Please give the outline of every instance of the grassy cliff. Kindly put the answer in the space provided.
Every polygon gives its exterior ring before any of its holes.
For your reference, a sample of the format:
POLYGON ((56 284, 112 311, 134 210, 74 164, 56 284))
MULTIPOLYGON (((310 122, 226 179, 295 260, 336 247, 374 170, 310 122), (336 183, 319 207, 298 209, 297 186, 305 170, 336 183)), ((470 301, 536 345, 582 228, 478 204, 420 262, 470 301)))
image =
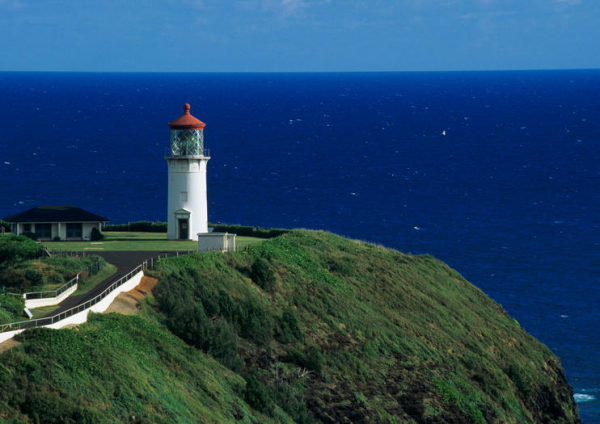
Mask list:
POLYGON ((322 232, 293 231, 238 253, 193 255, 159 261, 155 274, 160 280, 140 317, 95 316, 91 323, 74 330, 39 330, 22 334, 23 344, 0 356, 0 393, 12 393, 0 401, 0 418, 12 415, 31 421, 48 410, 62 411, 74 421, 122 421, 135 416, 143 421, 216 422, 227 421, 366 422, 478 422, 581 422, 558 360, 547 348, 525 332, 503 309, 446 265, 427 255, 414 256, 322 232))

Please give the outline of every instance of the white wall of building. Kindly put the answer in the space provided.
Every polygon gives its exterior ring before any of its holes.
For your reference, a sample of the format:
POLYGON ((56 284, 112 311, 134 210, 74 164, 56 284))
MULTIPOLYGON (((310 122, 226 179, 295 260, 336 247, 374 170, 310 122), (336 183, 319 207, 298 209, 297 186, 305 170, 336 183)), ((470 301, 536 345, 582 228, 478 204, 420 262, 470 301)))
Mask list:
POLYGON ((207 252, 222 252, 235 251, 236 234, 226 233, 217 233, 214 232, 210 233, 198 233, 198 253, 207 252))
POLYGON ((179 225, 176 213, 183 210, 189 212, 188 227, 188 239, 193 240, 196 233, 208 233, 207 193, 206 172, 208 157, 166 157, 168 168, 168 216, 167 239, 179 239, 179 225))
MULTIPOLYGON (((73 324, 80 324, 87 321, 88 313, 91 311, 100 313, 105 311, 120 293, 129 291, 136 287, 140 282, 143 275, 143 271, 140 271, 129 280, 110 293, 101 301, 90 308, 80 312, 67 318, 44 327, 58 329, 73 324)), ((5 331, 0 334, 0 343, 1 343, 26 330, 22 329, 21 330, 5 331)))
POLYGON ((83 223, 82 228, 82 236, 84 240, 91 240, 91 234, 94 227, 101 231, 101 223, 97 222, 99 223, 83 223))
MULTIPOLYGON (((54 222, 56 223, 51 223, 51 240, 58 236, 62 240, 67 240, 67 222, 62 222, 58 223, 54 222)), ((82 225, 82 240, 91 240, 91 232, 94 227, 101 231, 101 222, 83 222, 82 225)), ((21 235, 24 231, 25 223, 16 223, 16 234, 21 235)), ((29 223, 31 231, 35 233, 35 228, 38 223, 29 223)))
POLYGON ((33 299, 25 299, 25 307, 29 309, 33 309, 41 307, 52 306, 57 305, 68 297, 77 290, 79 284, 75 284, 75 285, 71 287, 60 295, 56 297, 45 298, 33 299))

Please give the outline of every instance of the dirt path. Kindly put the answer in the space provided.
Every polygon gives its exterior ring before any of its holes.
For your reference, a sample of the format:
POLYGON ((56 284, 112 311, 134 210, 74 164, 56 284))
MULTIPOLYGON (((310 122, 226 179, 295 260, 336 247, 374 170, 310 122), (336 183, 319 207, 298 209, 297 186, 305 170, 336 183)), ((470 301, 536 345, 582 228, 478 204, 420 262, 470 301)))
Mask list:
POLYGON ((154 278, 143 276, 139 285, 134 288, 131 291, 119 294, 115 300, 111 304, 105 313, 117 312, 126 315, 136 314, 139 308, 140 301, 146 296, 152 293, 152 289, 158 280, 154 278))
POLYGON ((17 341, 10 339, 2 343, 0 343, 0 354, 22 343, 17 341))

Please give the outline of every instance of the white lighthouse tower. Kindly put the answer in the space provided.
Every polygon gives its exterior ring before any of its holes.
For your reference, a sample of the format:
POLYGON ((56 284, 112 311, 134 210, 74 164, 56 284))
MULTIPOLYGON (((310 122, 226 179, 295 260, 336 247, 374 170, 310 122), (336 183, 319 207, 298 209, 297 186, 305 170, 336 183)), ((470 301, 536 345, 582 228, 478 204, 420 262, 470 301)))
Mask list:
POLYGON ((187 102, 183 107, 184 113, 181 117, 169 123, 170 131, 170 156, 165 157, 168 167, 168 216, 167 239, 195 239, 196 233, 208 233, 207 194, 206 171, 209 155, 204 149, 203 130, 206 124, 190 115, 190 106, 187 102))

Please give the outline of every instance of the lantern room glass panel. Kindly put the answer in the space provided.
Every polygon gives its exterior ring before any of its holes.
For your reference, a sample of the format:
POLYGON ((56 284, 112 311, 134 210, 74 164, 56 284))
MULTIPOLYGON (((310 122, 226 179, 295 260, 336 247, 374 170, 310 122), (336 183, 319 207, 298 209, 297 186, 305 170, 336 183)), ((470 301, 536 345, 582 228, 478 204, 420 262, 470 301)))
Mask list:
POLYGON ((183 130, 175 129, 171 131, 171 156, 194 156, 203 155, 204 150, 203 141, 203 130, 183 130))

